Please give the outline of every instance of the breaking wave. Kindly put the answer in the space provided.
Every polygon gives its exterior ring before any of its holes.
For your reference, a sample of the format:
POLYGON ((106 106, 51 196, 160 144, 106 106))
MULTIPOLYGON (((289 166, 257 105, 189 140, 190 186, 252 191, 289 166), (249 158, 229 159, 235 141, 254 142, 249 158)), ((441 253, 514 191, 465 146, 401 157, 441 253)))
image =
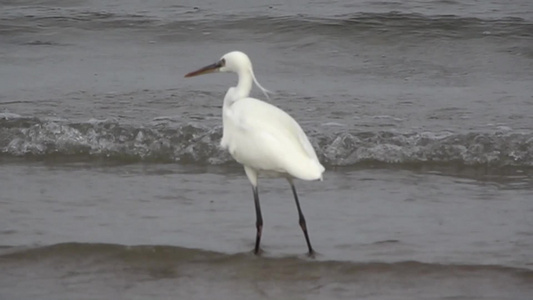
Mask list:
MULTIPOLYGON (((133 125, 112 121, 91 120, 79 123, 62 120, 47 120, 2 114, 0 118, 0 158, 16 158, 46 160, 51 159, 86 160, 107 160, 125 162, 170 162, 219 165, 234 162, 227 152, 219 147, 222 131, 221 126, 209 127, 192 123, 185 124, 166 120, 155 121, 145 125, 133 125)), ((528 168, 533 167, 533 133, 501 132, 435 133, 427 132, 402 133, 387 131, 369 131, 343 130, 339 132, 330 132, 310 131, 309 136, 321 161, 329 166, 354 166, 367 164, 418 165, 451 165, 466 166, 528 168)))

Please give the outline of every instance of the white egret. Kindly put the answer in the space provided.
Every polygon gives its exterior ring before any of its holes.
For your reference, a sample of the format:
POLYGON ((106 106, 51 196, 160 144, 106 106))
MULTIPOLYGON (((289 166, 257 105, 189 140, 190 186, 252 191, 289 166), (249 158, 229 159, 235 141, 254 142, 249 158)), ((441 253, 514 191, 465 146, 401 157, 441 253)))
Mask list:
POLYGON ((299 216, 299 223, 304 234, 310 255, 315 254, 310 241, 304 216, 301 209, 293 179, 312 180, 322 180, 322 174, 325 169, 320 163, 314 150, 306 135, 298 123, 288 114, 277 107, 263 101, 249 97, 252 86, 252 80, 267 96, 267 91, 257 81, 254 75, 251 62, 247 55, 237 50, 226 54, 217 62, 185 75, 186 78, 214 72, 232 72, 238 74, 238 83, 236 87, 230 87, 224 97, 223 110, 223 136, 221 142, 221 146, 228 151, 235 160, 244 166, 245 173, 252 185, 256 214, 256 226, 257 232, 254 253, 259 255, 263 222, 258 194, 258 176, 277 177, 286 178, 291 186, 299 216))

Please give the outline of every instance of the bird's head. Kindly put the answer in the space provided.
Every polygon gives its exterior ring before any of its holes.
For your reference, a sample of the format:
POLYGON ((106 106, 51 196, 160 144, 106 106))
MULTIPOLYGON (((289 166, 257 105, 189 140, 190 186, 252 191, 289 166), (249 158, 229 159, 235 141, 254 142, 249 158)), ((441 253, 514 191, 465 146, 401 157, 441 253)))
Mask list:
POLYGON ((252 72, 252 65, 250 60, 246 54, 242 52, 238 51, 232 51, 222 56, 217 62, 204 67, 197 70, 189 73, 184 76, 187 77, 192 77, 215 72, 227 72, 240 73, 244 71, 252 72))
POLYGON ((251 62, 249 58, 245 53, 238 51, 234 51, 226 54, 221 58, 219 62, 221 62, 222 66, 219 70, 222 72, 231 72, 238 73, 244 71, 252 71, 252 66, 251 62))
POLYGON ((231 72, 239 74, 239 78, 251 78, 264 94, 269 99, 268 93, 271 92, 260 85, 256 79, 253 71, 252 64, 249 58, 245 53, 238 51, 233 51, 224 55, 215 63, 206 66, 195 71, 189 73, 184 76, 187 77, 192 77, 215 72, 231 72))

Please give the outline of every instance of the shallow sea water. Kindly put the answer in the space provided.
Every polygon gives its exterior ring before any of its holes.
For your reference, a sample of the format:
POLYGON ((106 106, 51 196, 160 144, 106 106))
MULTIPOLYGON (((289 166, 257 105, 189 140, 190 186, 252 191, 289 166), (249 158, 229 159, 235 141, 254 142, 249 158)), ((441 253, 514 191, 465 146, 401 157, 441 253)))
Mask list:
MULTIPOLYGON (((25 1, 0 1, 0 299, 251 299, 529 299, 533 291, 533 86, 533 5, 528 1, 408 1, 294 1, 265 4, 242 1, 205 1, 182 5, 171 1, 25 1), (222 99, 227 88, 236 83, 234 76, 218 74, 183 80, 183 75, 237 49, 250 54, 260 84, 274 91, 270 101, 292 114, 304 128, 327 170, 323 182, 296 182, 317 257, 307 258, 305 241, 299 227, 296 208, 288 184, 282 180, 260 180, 260 195, 265 224, 262 238, 263 255, 252 255, 255 232, 252 190, 241 168, 220 148, 222 99)), ((257 90, 252 95, 264 99, 257 90)))

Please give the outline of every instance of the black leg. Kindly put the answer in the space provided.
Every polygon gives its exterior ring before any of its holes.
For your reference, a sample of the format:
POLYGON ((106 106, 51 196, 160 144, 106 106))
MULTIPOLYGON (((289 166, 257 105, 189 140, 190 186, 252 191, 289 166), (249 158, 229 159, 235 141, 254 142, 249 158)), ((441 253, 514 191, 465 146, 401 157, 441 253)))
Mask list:
POLYGON ((299 221, 300 227, 301 227, 305 237, 308 247, 310 256, 314 255, 314 251, 311 245, 307 229, 306 222, 305 218, 301 210, 296 190, 294 184, 290 182, 293 193, 298 211, 299 217, 299 221))
POLYGON ((257 186, 253 186, 254 201, 255 205, 256 215, 256 227, 257 231, 255 247, 254 252, 256 255, 259 254, 259 249, 261 237, 262 232, 263 222, 260 205, 257 186))

